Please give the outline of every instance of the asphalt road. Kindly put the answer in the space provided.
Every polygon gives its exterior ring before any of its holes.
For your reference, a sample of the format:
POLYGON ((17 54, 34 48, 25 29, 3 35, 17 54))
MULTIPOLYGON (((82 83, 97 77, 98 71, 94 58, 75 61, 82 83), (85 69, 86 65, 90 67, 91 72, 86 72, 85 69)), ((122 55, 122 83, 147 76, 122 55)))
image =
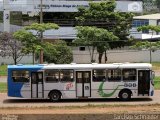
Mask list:
POLYGON ((38 99, 23 99, 7 97, 7 94, 5 93, 0 93, 0 107, 44 107, 55 106, 59 107, 66 106, 85 106, 90 104, 95 105, 127 105, 131 105, 148 104, 160 104, 160 90, 156 90, 154 96, 149 98, 134 98, 129 101, 125 102, 118 99, 91 99, 71 100, 62 100, 58 102, 54 103, 55 102, 50 102, 50 100, 38 99))

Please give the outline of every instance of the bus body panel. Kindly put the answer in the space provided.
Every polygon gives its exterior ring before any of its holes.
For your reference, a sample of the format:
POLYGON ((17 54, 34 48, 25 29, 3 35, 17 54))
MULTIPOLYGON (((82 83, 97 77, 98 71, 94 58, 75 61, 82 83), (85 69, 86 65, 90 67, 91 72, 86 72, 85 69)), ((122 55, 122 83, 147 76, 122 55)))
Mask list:
POLYGON ((44 92, 45 92, 44 96, 45 94, 44 98, 48 98, 49 92, 53 90, 57 90, 61 91, 62 95, 62 98, 75 98, 76 96, 76 89, 75 91, 76 87, 75 89, 76 85, 75 87, 75 82, 69 82, 63 83, 57 82, 59 83, 45 83, 44 86, 44 92))
POLYGON ((8 85, 8 96, 13 97, 31 98, 31 78, 30 76, 31 72, 41 70, 42 68, 42 66, 37 66, 29 65, 23 66, 25 65, 9 65, 8 68, 8 77, 7 81, 8 85), (28 71, 29 73, 29 77, 28 75, 29 82, 14 82, 13 79, 13 71, 28 71))

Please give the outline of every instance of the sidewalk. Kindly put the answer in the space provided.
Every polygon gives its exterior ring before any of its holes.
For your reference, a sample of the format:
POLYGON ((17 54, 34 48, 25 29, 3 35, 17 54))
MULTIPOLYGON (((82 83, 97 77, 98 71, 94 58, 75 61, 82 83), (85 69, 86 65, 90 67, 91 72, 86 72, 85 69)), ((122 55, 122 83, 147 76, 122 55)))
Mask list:
POLYGON ((7 76, 0 76, 0 82, 7 82, 7 76))

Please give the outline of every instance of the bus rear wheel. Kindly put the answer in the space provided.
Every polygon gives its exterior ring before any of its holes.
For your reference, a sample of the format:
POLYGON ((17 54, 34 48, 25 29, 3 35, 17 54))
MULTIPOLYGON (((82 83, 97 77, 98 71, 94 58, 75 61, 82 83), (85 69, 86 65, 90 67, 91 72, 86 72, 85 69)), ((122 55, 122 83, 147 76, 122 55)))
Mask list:
POLYGON ((54 102, 56 102, 60 100, 61 98, 61 93, 58 91, 51 91, 49 95, 50 100, 54 102))
POLYGON ((120 92, 119 97, 122 101, 126 101, 130 100, 131 96, 131 92, 127 90, 124 90, 120 92))

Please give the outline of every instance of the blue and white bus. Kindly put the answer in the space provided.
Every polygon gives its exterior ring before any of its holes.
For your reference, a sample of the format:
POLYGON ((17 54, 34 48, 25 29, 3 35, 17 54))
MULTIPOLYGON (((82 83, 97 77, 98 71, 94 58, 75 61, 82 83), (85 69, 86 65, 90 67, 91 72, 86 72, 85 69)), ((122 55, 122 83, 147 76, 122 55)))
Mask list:
POLYGON ((36 99, 50 99, 53 101, 57 101, 61 99, 65 99, 96 98, 119 98, 123 100, 129 100, 130 98, 146 96, 153 96, 154 92, 153 76, 154 77, 152 69, 152 65, 147 63, 125 63, 103 64, 95 64, 97 63, 89 64, 77 64, 71 63, 73 64, 57 64, 35 65, 8 65, 8 96, 12 97, 16 97, 36 99))

